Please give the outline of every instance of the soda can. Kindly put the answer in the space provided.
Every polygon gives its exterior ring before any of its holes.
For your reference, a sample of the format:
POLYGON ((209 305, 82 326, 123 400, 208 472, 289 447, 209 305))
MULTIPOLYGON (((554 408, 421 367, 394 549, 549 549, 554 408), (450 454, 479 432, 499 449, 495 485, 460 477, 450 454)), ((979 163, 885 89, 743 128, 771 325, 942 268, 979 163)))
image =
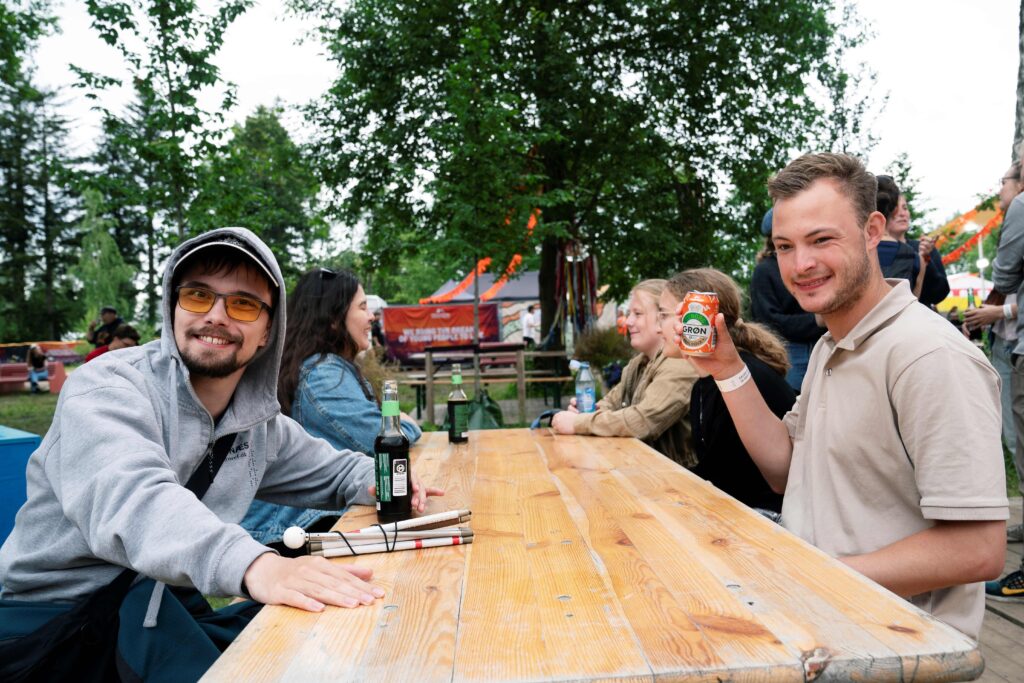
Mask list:
POLYGON ((717 331, 714 325, 714 320, 717 315, 719 306, 717 294, 713 292, 706 292, 690 291, 686 295, 680 308, 681 321, 683 328, 681 338, 680 349, 686 354, 696 356, 705 356, 710 355, 714 352, 717 342, 717 331))

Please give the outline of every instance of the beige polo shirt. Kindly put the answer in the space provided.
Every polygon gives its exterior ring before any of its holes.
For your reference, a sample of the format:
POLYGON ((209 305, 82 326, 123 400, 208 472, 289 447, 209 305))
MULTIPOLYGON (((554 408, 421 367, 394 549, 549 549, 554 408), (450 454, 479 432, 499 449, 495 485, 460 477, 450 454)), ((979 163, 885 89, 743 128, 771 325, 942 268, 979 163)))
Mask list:
MULTIPOLYGON (((894 288, 838 344, 827 332, 814 347, 797 404, 783 419, 793 440, 793 453, 782 510, 782 524, 800 537, 836 557, 872 552, 934 525, 934 520, 1006 520, 1008 515, 1002 447, 998 375, 981 352, 944 319, 916 301, 906 280, 887 280, 894 288)), ((984 611, 983 583, 973 583, 913 596, 912 603, 977 639, 984 611)))

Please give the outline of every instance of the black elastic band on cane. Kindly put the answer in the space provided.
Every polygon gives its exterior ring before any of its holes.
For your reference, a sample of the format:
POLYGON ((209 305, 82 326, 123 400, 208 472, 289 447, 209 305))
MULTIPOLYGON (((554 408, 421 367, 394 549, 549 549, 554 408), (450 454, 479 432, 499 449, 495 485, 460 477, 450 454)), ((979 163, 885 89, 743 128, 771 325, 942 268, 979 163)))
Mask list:
POLYGON ((384 540, 385 548, 386 552, 390 552, 394 551, 397 543, 399 530, 397 521, 393 523, 393 534, 390 547, 388 545, 388 538, 386 528, 379 523, 374 525, 381 530, 384 540))
POLYGON ((352 555, 358 555, 353 546, 351 545, 344 532, 335 532, 345 543, 347 547, 352 555))

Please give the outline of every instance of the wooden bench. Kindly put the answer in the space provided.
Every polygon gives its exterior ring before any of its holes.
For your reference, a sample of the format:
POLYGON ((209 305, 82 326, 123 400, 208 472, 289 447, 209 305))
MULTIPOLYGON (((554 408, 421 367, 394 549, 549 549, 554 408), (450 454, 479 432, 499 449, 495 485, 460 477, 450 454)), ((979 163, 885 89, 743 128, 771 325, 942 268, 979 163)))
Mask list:
MULTIPOLYGON (((28 363, 5 363, 0 365, 0 394, 18 393, 25 390, 25 385, 29 380, 28 363)), ((67 377, 63 362, 47 362, 46 366, 50 393, 59 393, 67 377)))
MULTIPOLYGON (((571 382, 575 378, 571 376, 555 376, 549 371, 536 370, 525 371, 524 384, 541 384, 544 388, 544 404, 548 405, 549 396, 547 389, 551 389, 552 404, 557 408, 561 406, 562 386, 565 382, 571 382)), ((415 388, 416 398, 416 418, 420 420, 427 403, 427 388, 428 382, 424 373, 415 373, 398 378, 399 383, 415 388)), ((480 379, 481 384, 504 384, 517 382, 517 374, 482 373, 480 379)), ((434 374, 434 383, 451 378, 451 372, 440 372, 434 374)), ((473 377, 472 373, 463 373, 464 380, 468 377, 473 377)))
MULTIPOLYGON (((526 423, 526 383, 537 383, 550 384, 556 388, 556 402, 560 405, 560 385, 571 378, 555 371, 534 371, 549 374, 553 376, 530 375, 525 367, 527 357, 565 358, 564 352, 528 352, 522 343, 483 343, 478 345, 429 346, 424 349, 423 389, 417 388, 417 417, 422 404, 426 409, 426 420, 437 425, 434 407, 435 382, 438 377, 436 359, 450 362, 456 359, 468 359, 474 370, 463 373, 464 378, 477 382, 479 376, 479 383, 516 383, 520 423, 526 423), (480 369, 484 358, 504 364, 509 356, 515 358, 512 373, 494 372, 483 373, 480 369), (424 394, 421 402, 420 391, 424 394)), ((419 386, 415 380, 407 383, 413 386, 419 386)))

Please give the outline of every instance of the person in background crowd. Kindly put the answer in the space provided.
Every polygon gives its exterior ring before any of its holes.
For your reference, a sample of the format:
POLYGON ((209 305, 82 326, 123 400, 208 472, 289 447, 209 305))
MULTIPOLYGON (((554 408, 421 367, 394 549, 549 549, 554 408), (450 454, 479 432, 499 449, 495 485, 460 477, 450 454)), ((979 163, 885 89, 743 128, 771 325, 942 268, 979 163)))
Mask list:
MULTIPOLYGON (((718 270, 702 268, 683 271, 668 280, 659 300, 659 318, 663 339, 672 340, 674 335, 672 327, 678 316, 679 307, 688 291, 715 292, 728 329, 759 390, 774 414, 781 417, 793 406, 796 394, 784 378, 789 366, 784 342, 764 325, 741 320, 741 291, 733 279, 718 270)), ((700 378, 694 383, 690 399, 690 419, 693 443, 698 463, 693 472, 748 506, 777 513, 781 511, 783 496, 773 491, 743 445, 719 389, 711 376, 696 366, 700 378)), ((667 341, 664 350, 665 356, 688 358, 674 342, 667 341)))
MULTIPOLYGON (((1016 302, 1021 301, 1024 294, 1024 194, 1018 192, 1016 196, 1010 197, 1005 211, 996 256, 993 263, 993 283, 995 290, 1006 295, 1016 294, 1016 302)), ((1016 337, 1010 356, 1010 391, 1016 442, 1014 449, 1014 462, 1019 472, 1024 460, 1024 316, 1016 315, 1016 337)), ((1024 602, 1024 559, 1019 568, 996 581, 986 583, 986 593, 995 600, 1024 602)), ((1013 182, 1017 178, 1017 190, 1021 189, 1021 165, 1014 162, 1001 177, 1000 205, 1013 193, 1013 182)), ((1007 531, 1007 542, 1021 541, 1020 529, 1010 527, 1007 531)), ((1004 313, 1004 317, 1011 317, 1017 304, 1013 302, 1004 313)), ((1024 494, 1024 481, 1020 490, 1024 494)))
MULTIPOLYGON (((318 268, 303 275, 296 284, 288 303, 288 323, 277 385, 281 412, 296 420, 310 434, 324 439, 337 449, 372 454, 382 418, 377 396, 373 388, 363 375, 356 357, 370 348, 370 329, 373 316, 367 309, 367 297, 357 277, 351 272, 318 268)), ((255 500, 241 524, 256 540, 284 552, 280 542, 284 531, 291 526, 327 531, 342 511, 292 507, 255 500)), ((412 418, 402 413, 401 428, 412 443, 420 438, 422 432, 412 418)))
POLYGON ((32 344, 29 348, 26 357, 30 386, 30 392, 33 394, 41 393, 39 386, 39 381, 48 381, 48 373, 46 367, 46 355, 42 348, 36 344, 32 344))
POLYGON ((886 221, 886 234, 917 251, 923 268, 923 277, 918 298, 924 305, 932 307, 944 300, 949 295, 950 289, 941 254, 934 246, 933 240, 926 236, 918 240, 907 240, 907 233, 910 227, 910 215, 906 198, 901 192, 898 197, 894 214, 886 221))
POLYGON ((770 209, 762 219, 761 232, 766 238, 765 247, 759 255, 753 274, 750 287, 751 308, 752 320, 767 326, 781 336, 785 342, 790 366, 785 379, 795 391, 799 392, 807 367, 807 363, 814 345, 825 331, 813 314, 804 311, 783 283, 772 239, 772 221, 773 213, 770 209))
MULTIPOLYGON (((1018 477, 1018 482, 1024 482, 1024 453, 1018 452, 1013 402, 1013 376, 1012 355, 1017 344, 1017 306, 1015 293, 1007 293, 1001 305, 985 304, 978 308, 967 310, 964 315, 964 323, 968 331, 990 325, 991 361, 1001 377, 1001 387, 1002 421, 1004 444, 1011 454, 1018 477)), ((999 207, 1005 214, 1014 199, 1024 187, 1020 180, 1020 163, 1016 162, 1000 178, 999 207)), ((1024 542, 1024 531, 1019 523, 1007 527, 1007 541, 1012 542, 1024 542)))
POLYGON ((876 208, 886 219, 886 231, 877 247, 877 254, 882 273, 885 278, 905 279, 909 282, 914 295, 919 297, 926 271, 922 268, 922 258, 917 249, 898 239, 895 235, 904 235, 909 227, 909 214, 904 200, 900 208, 902 196, 894 180, 888 175, 878 175, 877 180, 877 193, 876 208))
POLYGON ((801 395, 782 421, 770 410, 734 344, 723 315, 717 315, 718 345, 713 355, 691 360, 715 378, 744 445, 775 492, 784 492, 782 524, 793 533, 972 638, 978 638, 985 609, 983 581, 999 574, 1005 559, 1005 521, 1009 516, 998 412, 998 376, 982 353, 938 316, 918 303, 905 280, 883 280, 875 250, 885 229, 885 217, 876 210, 877 182, 858 159, 847 155, 826 153, 802 155, 768 182, 774 205, 773 236, 783 280, 806 311, 821 315, 829 331, 814 348, 801 395), (972 401, 948 401, 949 396, 971 396, 972 401))
POLYGON ((539 322, 535 313, 535 305, 530 304, 527 309, 521 312, 520 318, 523 340, 527 348, 530 349, 535 348, 538 335, 539 322))
POLYGON ((628 307, 620 305, 618 309, 618 314, 616 320, 616 327, 618 334, 624 337, 628 337, 628 328, 627 323, 628 311, 628 307))
POLYGON ((382 328, 382 314, 380 309, 377 309, 372 312, 373 318, 371 325, 370 335, 372 345, 386 351, 387 345, 386 340, 382 328))
POLYGON ((623 370, 621 381, 598 402, 596 413, 579 413, 575 398, 571 399, 568 410, 555 413, 551 425, 560 434, 588 434, 598 436, 630 436, 640 439, 679 464, 691 469, 697 464, 690 435, 689 399, 697 374, 691 365, 681 358, 670 357, 663 353, 664 342, 658 322, 658 304, 666 280, 654 279, 640 282, 630 294, 627 322, 631 347, 638 353, 623 370))
POLYGON ((117 311, 113 306, 105 306, 101 308, 100 316, 100 320, 96 320, 90 321, 87 332, 85 337, 87 341, 97 347, 108 344, 114 331, 117 327, 125 322, 122 318, 118 316, 117 311))
POLYGON ((85 362, 89 362, 95 358, 108 352, 124 348, 134 347, 139 343, 140 337, 139 333, 131 325, 123 324, 117 327, 113 332, 111 341, 106 345, 98 347, 89 353, 85 358, 85 362))

